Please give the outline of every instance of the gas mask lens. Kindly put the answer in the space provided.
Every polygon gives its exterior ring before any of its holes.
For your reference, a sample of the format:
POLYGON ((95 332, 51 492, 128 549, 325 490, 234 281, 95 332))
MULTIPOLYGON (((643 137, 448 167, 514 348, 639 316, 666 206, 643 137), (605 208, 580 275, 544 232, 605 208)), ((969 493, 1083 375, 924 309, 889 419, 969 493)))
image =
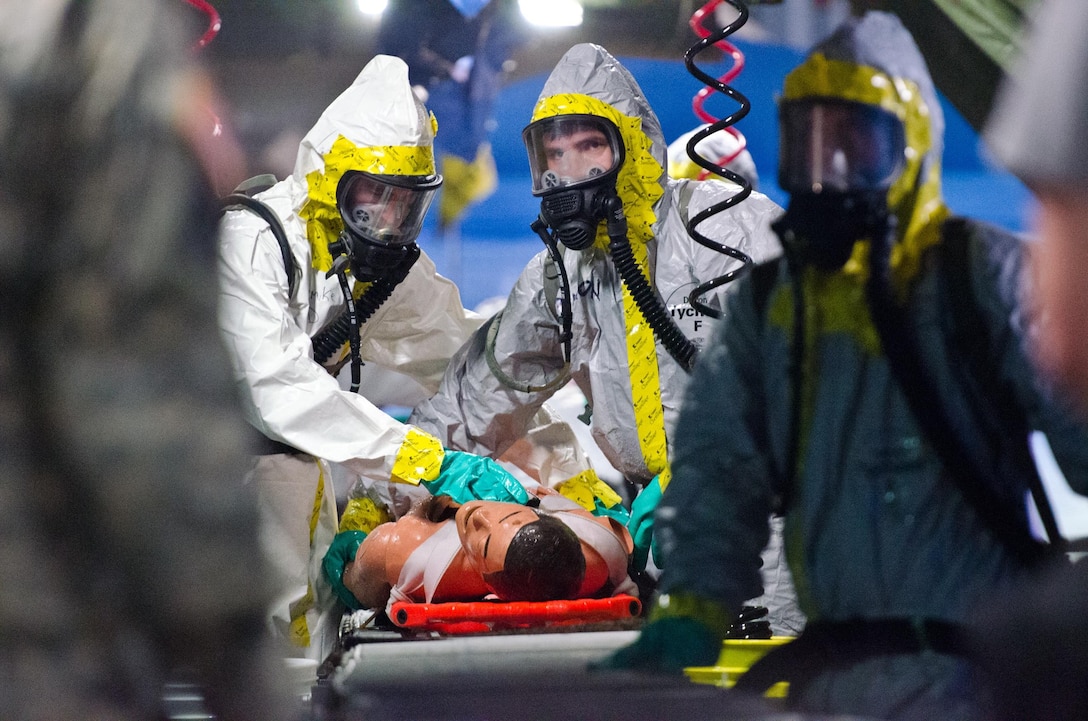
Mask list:
POLYGON ((886 189, 898 176, 905 164, 905 143, 903 125, 895 115, 874 106, 849 101, 819 99, 783 102, 780 117, 782 159, 779 183, 788 193, 819 193, 825 191, 852 192, 886 189))
POLYGON ((337 205, 347 230, 356 236, 380 245, 405 245, 414 241, 419 233, 428 209, 441 182, 440 176, 379 176, 357 171, 349 171, 342 177, 337 190, 337 205))
POLYGON ((559 115, 535 121, 523 130, 523 140, 528 152, 534 197, 556 190, 591 186, 616 175, 624 159, 623 145, 618 129, 612 122, 595 115, 559 115))

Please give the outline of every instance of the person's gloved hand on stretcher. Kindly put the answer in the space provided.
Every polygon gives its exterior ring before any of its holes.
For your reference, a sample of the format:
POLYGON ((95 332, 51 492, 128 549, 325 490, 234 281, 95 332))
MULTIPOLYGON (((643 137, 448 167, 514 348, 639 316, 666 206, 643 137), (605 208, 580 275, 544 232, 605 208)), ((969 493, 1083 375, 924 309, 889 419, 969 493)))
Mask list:
POLYGON ((462 504, 475 500, 494 501, 524 504, 529 502, 530 496, 518 479, 491 458, 446 449, 438 477, 431 481, 421 481, 422 485, 434 495, 444 495, 462 504))

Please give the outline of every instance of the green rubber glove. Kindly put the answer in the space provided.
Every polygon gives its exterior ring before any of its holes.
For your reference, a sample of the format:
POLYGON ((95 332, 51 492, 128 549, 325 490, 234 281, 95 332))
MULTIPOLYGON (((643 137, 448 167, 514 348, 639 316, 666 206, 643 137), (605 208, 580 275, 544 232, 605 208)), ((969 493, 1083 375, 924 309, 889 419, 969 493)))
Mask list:
POLYGON ((361 531, 346 531, 336 534, 322 562, 322 570, 337 596, 344 605, 353 610, 358 610, 362 608, 356 597, 343 585, 343 576, 346 565, 355 561, 356 554, 367 534, 361 531))
POLYGON ((635 642, 617 650, 607 657, 591 666, 595 671, 607 669, 644 671, 671 674, 683 674, 683 669, 693 666, 714 666, 719 657, 722 646, 722 639, 700 622, 690 618, 670 617, 651 622, 644 626, 635 642))
POLYGON ((639 571, 645 570, 650 552, 653 546, 655 564, 659 562, 659 558, 653 538, 654 512, 663 495, 659 480, 659 476, 655 476, 651 482, 647 484, 633 501, 631 507, 630 520, 627 526, 633 540, 634 548, 632 556, 633 567, 639 571))
POLYGON ((731 614, 719 603, 698 596, 682 593, 660 595, 650 612, 648 620, 636 641, 591 666, 594 670, 621 669, 671 674, 681 674, 685 668, 696 666, 712 666, 716 664, 721 652, 723 638, 731 623, 731 614))
POLYGON ((606 506, 599 497, 595 501, 595 507, 591 512, 593 516, 602 517, 608 517, 613 519, 622 525, 627 526, 630 520, 630 515, 627 509, 620 502, 611 506, 606 506))
POLYGON ((445 495, 462 504, 475 500, 508 502, 524 505, 529 501, 529 494, 515 477, 492 459, 463 452, 446 450, 438 477, 434 480, 420 483, 434 495, 445 495))

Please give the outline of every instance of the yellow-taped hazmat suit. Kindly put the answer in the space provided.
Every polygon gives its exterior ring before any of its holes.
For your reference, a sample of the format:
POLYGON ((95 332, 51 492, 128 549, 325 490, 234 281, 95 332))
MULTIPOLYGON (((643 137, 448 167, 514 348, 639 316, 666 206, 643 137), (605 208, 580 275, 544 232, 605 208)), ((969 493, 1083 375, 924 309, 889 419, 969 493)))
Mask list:
MULTIPOLYGON (((312 339, 342 317, 348 304, 340 281, 348 282, 359 313, 365 306, 368 291, 380 282, 366 275, 375 268, 359 248, 396 253, 413 244, 431 197, 411 194, 421 187, 431 194, 438 184, 432 148, 436 122, 412 93, 403 60, 379 54, 369 62, 349 88, 330 104, 301 142, 293 175, 254 196, 277 216, 285 232, 287 249, 281 248, 270 224, 253 211, 229 207, 222 222, 220 254, 221 326, 234 364, 248 419, 263 436, 251 475, 261 497, 264 541, 281 575, 283 592, 271 616, 276 634, 288 640, 293 653, 322 659, 334 643, 338 608, 321 570, 323 556, 339 526, 329 463, 337 463, 360 478, 350 495, 339 530, 366 531, 390 516, 382 500, 393 504, 420 483, 432 493, 524 502, 528 497, 516 478, 492 463, 444 450, 439 439, 389 416, 361 395, 344 389, 333 375, 345 362, 350 344, 338 338, 328 359, 318 363, 312 339), (408 212, 392 203, 381 206, 380 201, 407 195, 414 198, 408 212), (366 232, 394 244, 365 245, 366 232), (480 492, 481 481, 493 482, 488 492, 480 492), (376 504, 372 490, 386 488, 376 504)), ((359 326, 359 358, 412 378, 430 392, 436 390, 448 359, 481 323, 480 317, 463 309, 456 286, 437 274, 433 262, 421 251, 387 297, 359 326)), ((559 453, 577 454, 576 443, 559 453)), ((568 428, 559 445, 573 438, 568 428)))
POLYGON ((760 584, 760 551, 767 538, 761 515, 785 501, 788 557, 808 624, 799 638, 773 651, 737 682, 751 692, 788 680, 790 704, 799 711, 895 719, 982 719, 989 699, 972 666, 966 627, 979 603, 1022 580, 1046 553, 1029 535, 1026 509, 1028 429, 1045 431, 1072 488, 1088 492, 1088 437, 1037 377, 1024 350, 1030 333, 1021 301, 1023 247, 1012 233, 968 219, 950 217, 939 190, 943 119, 935 90, 916 44, 895 15, 872 12, 849 20, 786 77, 781 109, 783 139, 780 178, 792 197, 784 219, 775 226, 783 238, 786 257, 753 269, 729 298, 727 315, 695 369, 678 423, 674 478, 659 504, 659 538, 666 561, 658 600, 637 642, 612 657, 612 667, 664 668, 713 663, 730 617, 760 584))
MULTIPOLYGON (((739 266, 737 260, 697 243, 685 229, 684 219, 736 193, 739 187, 719 181, 674 181, 666 176, 666 147, 659 122, 633 76, 605 48, 581 43, 565 53, 546 82, 531 120, 574 114, 605 119, 619 130, 625 159, 616 176, 616 188, 626 215, 629 243, 637 263, 684 336, 698 347, 716 324, 712 317, 693 308, 687 296, 698 285, 739 266)), ((612 465, 634 483, 667 485, 672 433, 688 374, 658 342, 626 288, 610 255, 605 223, 600 222, 591 246, 582 251, 562 250, 571 294, 572 328, 569 374, 591 404, 593 436, 612 465)), ((548 289, 553 270, 546 250, 531 260, 516 283, 499 318, 491 320, 452 360, 439 392, 414 410, 411 420, 459 449, 500 453, 525 433, 529 419, 556 389, 553 381, 566 373, 560 321, 548 289), (496 363, 501 375, 544 390, 514 389, 491 369, 496 363)), ((768 225, 782 210, 762 194, 756 194, 697 227, 702 234, 762 260, 778 254, 779 245, 768 225)), ((803 624, 780 552, 773 540, 766 559, 766 595, 758 602, 770 608, 775 632, 795 633, 803 624)), ((707 298, 706 303, 720 308, 721 292, 707 298)), ((594 507, 593 495, 582 496, 586 508, 594 507)))

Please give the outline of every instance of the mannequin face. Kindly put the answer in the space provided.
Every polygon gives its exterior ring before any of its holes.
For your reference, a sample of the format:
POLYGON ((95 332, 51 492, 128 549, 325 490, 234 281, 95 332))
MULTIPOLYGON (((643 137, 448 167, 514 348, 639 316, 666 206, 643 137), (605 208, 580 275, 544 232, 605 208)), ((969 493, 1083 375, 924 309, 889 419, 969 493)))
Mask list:
POLYGON ((522 526, 539 520, 537 513, 531 508, 510 503, 487 501, 472 501, 458 509, 455 520, 461 543, 469 560, 481 574, 495 573, 504 569, 507 551, 513 538, 522 526))

